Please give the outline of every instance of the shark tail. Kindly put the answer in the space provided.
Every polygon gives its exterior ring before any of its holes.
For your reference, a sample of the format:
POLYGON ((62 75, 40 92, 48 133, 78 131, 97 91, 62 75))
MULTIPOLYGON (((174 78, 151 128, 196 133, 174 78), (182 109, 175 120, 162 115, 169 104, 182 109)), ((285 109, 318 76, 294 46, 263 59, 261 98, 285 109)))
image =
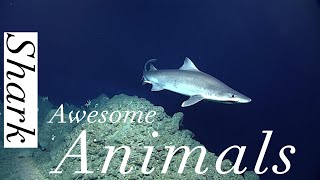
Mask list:
MULTIPOLYGON (((156 61, 158 59, 151 59, 146 62, 144 67, 144 71, 149 71, 147 69, 147 65, 151 63, 156 61)), ((150 70, 153 70, 154 66, 151 64, 150 66, 150 70)))
MULTIPOLYGON (((144 72, 158 70, 150 63, 157 61, 156 60, 158 59, 152 59, 148 60, 145 64, 144 68, 144 72), (148 64, 150 64, 150 66, 149 71, 147 68, 148 64)), ((143 85, 147 83, 150 83, 144 75, 144 73, 143 74, 143 75, 141 79, 143 85)))

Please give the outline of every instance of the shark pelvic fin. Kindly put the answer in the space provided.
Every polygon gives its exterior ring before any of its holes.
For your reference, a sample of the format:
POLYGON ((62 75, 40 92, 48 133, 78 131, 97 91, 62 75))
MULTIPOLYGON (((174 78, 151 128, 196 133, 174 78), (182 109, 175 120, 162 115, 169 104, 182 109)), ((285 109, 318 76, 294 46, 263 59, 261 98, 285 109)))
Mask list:
POLYGON ((156 84, 152 84, 152 88, 151 91, 160 91, 164 89, 160 86, 156 84))
POLYGON ((188 57, 186 57, 184 61, 184 64, 178 69, 182 70, 195 71, 200 71, 188 57))
POLYGON ((192 96, 187 100, 182 103, 181 107, 185 107, 193 105, 199 102, 204 99, 201 95, 194 95, 196 96, 192 96))

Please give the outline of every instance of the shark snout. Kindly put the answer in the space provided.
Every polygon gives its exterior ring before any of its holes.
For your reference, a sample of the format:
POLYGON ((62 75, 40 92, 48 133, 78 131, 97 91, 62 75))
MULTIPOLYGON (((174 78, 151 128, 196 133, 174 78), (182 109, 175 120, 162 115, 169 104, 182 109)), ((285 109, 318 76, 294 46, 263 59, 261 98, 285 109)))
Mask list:
POLYGON ((243 95, 239 97, 238 98, 238 103, 248 103, 252 101, 249 97, 243 95))

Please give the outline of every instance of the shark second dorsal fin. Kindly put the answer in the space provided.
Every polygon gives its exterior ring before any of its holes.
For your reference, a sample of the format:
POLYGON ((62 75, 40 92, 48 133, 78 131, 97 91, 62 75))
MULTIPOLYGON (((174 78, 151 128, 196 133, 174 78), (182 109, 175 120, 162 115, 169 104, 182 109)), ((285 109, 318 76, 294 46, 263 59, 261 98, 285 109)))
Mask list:
POLYGON ((184 64, 178 69, 182 70, 195 71, 200 71, 188 57, 186 57, 184 61, 184 64))

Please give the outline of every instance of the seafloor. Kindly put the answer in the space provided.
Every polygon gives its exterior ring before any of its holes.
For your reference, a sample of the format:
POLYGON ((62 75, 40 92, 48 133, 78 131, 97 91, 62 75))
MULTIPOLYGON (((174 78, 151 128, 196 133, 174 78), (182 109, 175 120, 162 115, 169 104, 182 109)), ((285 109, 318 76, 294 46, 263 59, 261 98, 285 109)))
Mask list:
MULTIPOLYGON (((188 159, 186 166, 182 174, 177 173, 183 155, 182 151, 177 152, 173 157, 167 173, 163 174, 161 172, 167 153, 165 146, 187 146, 191 148, 201 145, 200 143, 193 139, 193 133, 185 129, 180 129, 183 118, 183 113, 175 113, 172 117, 166 114, 163 107, 155 106, 145 99, 122 94, 115 96, 111 99, 104 95, 90 101, 82 107, 78 107, 64 103, 64 115, 65 121, 68 121, 68 112, 77 110, 90 112, 95 110, 99 112, 106 111, 110 112, 115 111, 141 111, 145 113, 153 110, 157 112, 153 123, 122 123, 111 123, 107 121, 104 123, 88 123, 85 119, 79 123, 57 123, 59 118, 54 120, 53 123, 47 123, 53 116, 60 105, 52 105, 47 97, 39 97, 39 149, 0 149, 0 179, 28 180, 41 179, 121 179, 158 179, 223 180, 259 180, 258 176, 251 172, 247 172, 242 175, 237 175, 233 173, 222 175, 216 172, 215 167, 215 163, 218 157, 213 153, 207 151, 202 167, 208 167, 208 171, 202 175, 195 174, 195 166, 198 160, 199 155, 199 151, 195 151, 188 159), (84 130, 86 130, 87 154, 88 169, 95 172, 91 174, 75 174, 74 171, 80 170, 80 158, 67 158, 60 168, 63 172, 62 174, 49 174, 59 163, 80 134, 84 130), (123 155, 123 150, 116 153, 110 164, 107 172, 104 174, 100 173, 107 154, 106 146, 112 146, 119 147, 125 144, 131 148, 130 158, 127 165, 134 168, 128 175, 122 175, 119 170, 123 155), (148 169, 155 168, 151 174, 145 175, 141 173, 141 167, 145 157, 146 151, 142 146, 154 146, 154 151, 149 162, 148 169), (159 132, 159 136, 155 138, 150 134, 155 131, 159 132)), ((229 170, 232 166, 231 160, 224 160, 222 170, 229 170)), ((0 132, 3 136, 3 108, 0 108, 0 114, 1 125, 0 132)), ((80 146, 76 146, 71 153, 75 154, 79 154, 80 150, 80 146)), ((3 144, 3 137, 1 136, 0 143, 3 144)), ((0 101, 0 107, 4 106, 0 101)))

